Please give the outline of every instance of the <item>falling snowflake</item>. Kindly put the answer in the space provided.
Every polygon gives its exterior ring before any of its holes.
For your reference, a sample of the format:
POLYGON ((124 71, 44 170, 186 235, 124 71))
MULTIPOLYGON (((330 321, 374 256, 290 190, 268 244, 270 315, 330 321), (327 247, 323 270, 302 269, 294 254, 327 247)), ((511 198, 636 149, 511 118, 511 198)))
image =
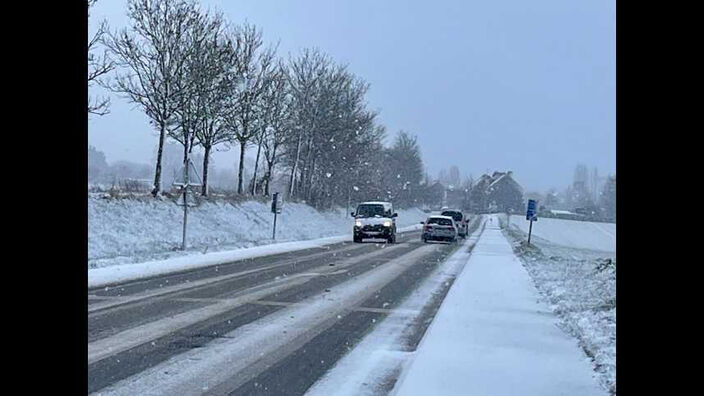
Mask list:
POLYGON ((333 175, 332 174, 328 172, 327 174, 326 172, 326 177, 329 178, 333 175))
POLYGON ((353 188, 355 191, 359 191, 359 188, 357 186, 353 186, 353 188))

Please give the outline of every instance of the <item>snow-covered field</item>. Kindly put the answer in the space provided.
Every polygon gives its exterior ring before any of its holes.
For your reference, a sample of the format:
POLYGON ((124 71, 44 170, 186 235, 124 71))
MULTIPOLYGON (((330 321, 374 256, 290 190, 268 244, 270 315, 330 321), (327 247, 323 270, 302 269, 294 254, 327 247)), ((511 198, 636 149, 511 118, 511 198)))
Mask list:
MULTIPOLYGON (((616 223, 603 223, 547 218, 539 218, 538 222, 533 222, 532 238, 536 236, 549 241, 553 244, 562 246, 612 252, 616 251, 616 223)), ((526 221, 524 216, 519 216, 513 215, 510 220, 511 226, 516 226, 525 233, 528 233, 530 222, 526 221)))
MULTIPOLYGON (((188 248, 186 252, 178 251, 181 241, 183 209, 167 199, 157 200, 150 198, 105 199, 98 196, 88 196, 88 268, 98 268, 116 265, 168 259, 182 256, 245 248, 275 243, 310 240, 327 237, 351 235, 352 220, 344 208, 327 212, 320 212, 307 205, 298 203, 285 203, 282 214, 277 217, 276 241, 272 240, 273 215, 268 204, 256 201, 247 201, 237 204, 226 202, 205 202, 189 211, 188 222, 188 248)), ((418 209, 398 210, 397 227, 416 225, 428 215, 418 209)))
POLYGON ((534 226, 530 247, 525 243, 527 235, 523 226, 526 220, 514 215, 511 219, 511 227, 507 234, 527 270, 546 301, 561 320, 561 328, 578 339, 581 347, 593 360, 595 370, 599 373, 601 384, 614 395, 616 386, 616 293, 615 224, 594 223, 554 219, 540 219, 534 226))

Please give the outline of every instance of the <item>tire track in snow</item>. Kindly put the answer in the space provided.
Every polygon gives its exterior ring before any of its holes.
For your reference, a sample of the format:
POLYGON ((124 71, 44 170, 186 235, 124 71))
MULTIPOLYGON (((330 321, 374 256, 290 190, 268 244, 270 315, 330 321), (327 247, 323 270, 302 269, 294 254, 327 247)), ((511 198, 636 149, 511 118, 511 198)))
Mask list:
POLYGON ((307 338, 312 338, 340 315, 346 314, 386 284, 390 282, 418 260, 435 249, 434 245, 420 245, 414 250, 340 284, 329 292, 310 297, 302 304, 284 308, 226 334, 203 347, 177 355, 162 363, 101 390, 101 394, 138 394, 142 395, 159 394, 200 394, 263 360, 267 357, 279 356, 280 351, 307 338))

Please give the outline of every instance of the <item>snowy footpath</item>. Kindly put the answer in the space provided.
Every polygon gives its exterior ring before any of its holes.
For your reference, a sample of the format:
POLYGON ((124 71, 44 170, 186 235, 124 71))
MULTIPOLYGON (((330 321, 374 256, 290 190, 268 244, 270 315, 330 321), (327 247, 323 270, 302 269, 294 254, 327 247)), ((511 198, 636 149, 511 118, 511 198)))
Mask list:
POLYGON ((465 267, 452 286, 418 348, 413 359, 402 373, 393 393, 399 395, 605 395, 607 391, 600 387, 589 358, 579 347, 577 341, 557 327, 558 319, 540 298, 531 278, 513 252, 511 245, 502 233, 497 216, 491 216, 465 267))

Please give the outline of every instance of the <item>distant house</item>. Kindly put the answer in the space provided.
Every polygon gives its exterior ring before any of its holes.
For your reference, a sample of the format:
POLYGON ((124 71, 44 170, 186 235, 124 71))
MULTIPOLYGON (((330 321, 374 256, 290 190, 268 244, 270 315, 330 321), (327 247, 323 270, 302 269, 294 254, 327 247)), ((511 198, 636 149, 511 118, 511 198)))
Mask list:
POLYGON ((470 191, 469 196, 469 208, 471 212, 480 213, 488 211, 489 204, 487 200, 487 196, 486 192, 489 186, 492 182, 492 178, 489 174, 484 174, 477 180, 470 191))
POLYGON ((469 201, 470 210, 476 213, 497 212, 505 212, 510 211, 514 213, 520 213, 524 211, 523 188, 513 179, 511 170, 506 172, 495 172, 491 175, 485 174, 480 177, 470 192, 469 201))

